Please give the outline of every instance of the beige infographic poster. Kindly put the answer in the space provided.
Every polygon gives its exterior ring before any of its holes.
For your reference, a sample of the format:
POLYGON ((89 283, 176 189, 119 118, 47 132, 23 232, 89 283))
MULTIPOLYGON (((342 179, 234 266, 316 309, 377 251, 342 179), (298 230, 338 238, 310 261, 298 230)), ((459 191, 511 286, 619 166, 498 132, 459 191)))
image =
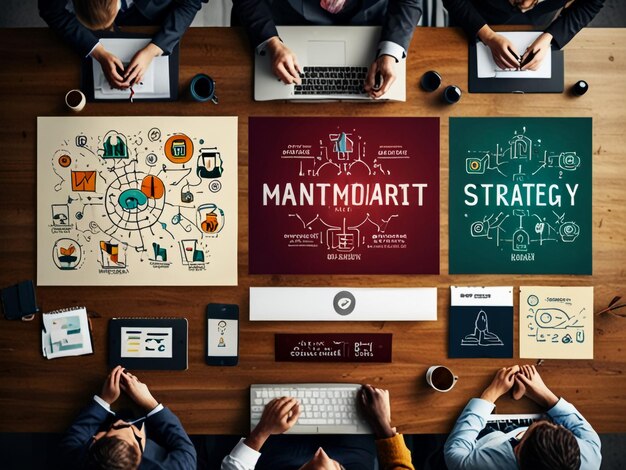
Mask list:
POLYGON ((237 285, 237 117, 39 117, 38 121, 37 240, 37 285, 237 285))
POLYGON ((520 287, 520 358, 555 359, 593 359, 593 287, 520 287))

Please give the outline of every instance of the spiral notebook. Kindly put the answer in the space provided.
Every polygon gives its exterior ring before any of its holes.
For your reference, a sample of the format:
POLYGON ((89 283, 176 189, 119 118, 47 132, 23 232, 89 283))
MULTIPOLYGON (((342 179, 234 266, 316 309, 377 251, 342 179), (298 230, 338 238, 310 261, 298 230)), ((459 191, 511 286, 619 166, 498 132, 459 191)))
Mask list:
POLYGON ((42 314, 43 327, 42 325, 42 354, 48 359, 52 359, 60 357, 75 356, 84 355, 93 353, 93 349, 86 307, 74 307, 50 312, 42 314))
POLYGON ((112 318, 109 323, 109 365, 113 367, 120 365, 126 368, 137 370, 185 370, 188 366, 187 344, 188 340, 188 324, 186 319, 182 318, 112 318))

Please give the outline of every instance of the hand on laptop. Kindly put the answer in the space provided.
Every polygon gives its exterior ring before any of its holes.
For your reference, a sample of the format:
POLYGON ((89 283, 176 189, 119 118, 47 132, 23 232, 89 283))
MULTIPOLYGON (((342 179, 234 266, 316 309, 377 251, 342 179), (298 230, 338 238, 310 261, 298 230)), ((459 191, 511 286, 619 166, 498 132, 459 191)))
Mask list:
POLYGON ((383 439, 396 436, 396 429, 391 427, 391 415, 389 394, 389 390, 379 389, 367 384, 360 389, 357 401, 364 416, 370 425, 377 439, 383 439))
POLYGON ((521 70, 537 70, 540 66, 547 53, 549 53, 553 36, 549 33, 544 32, 530 45, 524 53, 521 59, 521 70))
POLYGON ((244 441, 247 446, 258 451, 269 437, 274 434, 281 434, 285 432, 295 425, 301 413, 301 408, 299 403, 295 398, 289 397, 281 397, 270 401, 265 407, 260 420, 248 438, 244 441))
POLYGON ((267 47, 271 55, 273 72, 284 84, 300 84, 301 82, 300 75, 301 69, 294 54, 276 35, 268 40, 267 47))
POLYGON ((111 87, 114 88, 121 89, 128 88, 128 85, 124 86, 124 79, 122 75, 124 74, 124 67, 122 61, 116 56, 108 51, 100 44, 98 44, 91 53, 91 56, 99 62, 102 68, 104 74, 111 87))
POLYGON ((519 70, 520 66, 520 56, 516 50, 514 45, 505 37, 493 31, 488 25, 484 25, 478 32, 478 36, 481 41, 490 48, 495 63, 500 69, 507 70, 519 70))
POLYGON ((396 61, 395 58, 389 55, 382 55, 370 66, 364 87, 366 92, 374 99, 379 98, 387 92, 396 79, 395 68, 396 61), (380 81, 381 82, 377 83, 377 74, 380 81))
POLYGON ((124 85, 128 87, 134 85, 132 84, 141 82, 146 71, 155 57, 162 55, 162 49, 153 43, 149 43, 147 46, 139 50, 133 57, 125 71, 124 76, 124 85))

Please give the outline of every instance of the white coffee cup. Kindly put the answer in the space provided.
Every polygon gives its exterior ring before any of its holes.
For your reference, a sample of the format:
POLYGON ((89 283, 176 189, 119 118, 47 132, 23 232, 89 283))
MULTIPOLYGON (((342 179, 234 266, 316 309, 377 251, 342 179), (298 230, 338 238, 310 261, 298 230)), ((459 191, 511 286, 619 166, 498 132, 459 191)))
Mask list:
POLYGON ((442 365, 436 365, 429 368, 426 373, 426 382, 435 390, 441 392, 449 392, 454 386, 458 379, 449 368, 442 365))
POLYGON ((86 98, 82 91, 78 89, 71 89, 65 96, 65 102, 68 108, 74 112, 78 112, 82 111, 85 106, 86 102, 86 98))

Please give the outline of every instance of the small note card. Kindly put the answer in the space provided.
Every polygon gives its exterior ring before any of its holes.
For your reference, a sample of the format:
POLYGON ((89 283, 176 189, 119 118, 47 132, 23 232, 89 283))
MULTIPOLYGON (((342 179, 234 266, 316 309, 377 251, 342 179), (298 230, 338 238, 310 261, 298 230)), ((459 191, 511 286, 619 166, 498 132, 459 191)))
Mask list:
POLYGON ((377 334, 364 333, 360 334, 275 334, 275 360, 279 362, 368 362, 389 363, 392 359, 392 334, 377 334))

